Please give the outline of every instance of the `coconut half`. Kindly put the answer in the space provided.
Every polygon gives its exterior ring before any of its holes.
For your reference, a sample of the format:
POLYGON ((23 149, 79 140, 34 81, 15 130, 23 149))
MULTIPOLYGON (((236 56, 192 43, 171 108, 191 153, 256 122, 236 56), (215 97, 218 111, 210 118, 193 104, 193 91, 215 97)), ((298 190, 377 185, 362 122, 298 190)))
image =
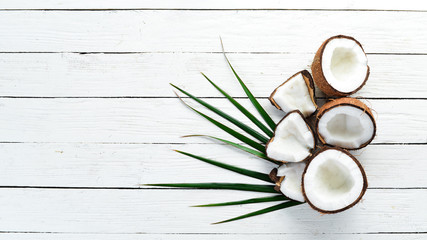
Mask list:
POLYGON ((304 160, 311 156, 312 149, 315 147, 315 138, 312 130, 301 113, 297 110, 296 110, 289 113, 278 123, 273 136, 267 144, 266 147, 266 154, 271 159, 282 162, 299 162, 304 160))
POLYGON ((269 98, 270 102, 277 108, 285 112, 289 112, 295 110, 299 110, 305 117, 309 116, 317 110, 317 105, 315 101, 314 94, 314 85, 313 80, 310 74, 307 70, 304 70, 295 74, 283 83, 273 91, 269 98))
POLYGON ((325 147, 315 154, 311 160, 307 164, 302 177, 302 189, 305 199, 313 209, 323 213, 335 213, 343 211, 353 206, 360 201, 367 188, 367 179, 363 168, 356 158, 346 151, 342 149, 325 147))
POLYGON ((333 146, 338 146, 347 149, 353 150, 362 148, 369 144, 374 139, 376 132, 376 124, 371 111, 363 102, 353 98, 340 98, 327 103, 320 108, 317 116, 316 129, 319 139, 323 144, 327 144, 333 146))
POLYGON ((278 190, 284 195, 289 198, 301 202, 306 202, 302 190, 302 175, 304 170, 306 166, 306 162, 298 162, 296 163, 288 163, 284 164, 277 168, 273 174, 275 174, 277 178, 276 185, 278 186, 278 190))
POLYGON ((321 91, 322 91, 329 96, 346 96, 354 93, 360 89, 366 82, 370 72, 366 55, 360 43, 353 38, 348 36, 339 35, 327 39, 320 47, 316 54, 311 68, 314 81, 321 91))

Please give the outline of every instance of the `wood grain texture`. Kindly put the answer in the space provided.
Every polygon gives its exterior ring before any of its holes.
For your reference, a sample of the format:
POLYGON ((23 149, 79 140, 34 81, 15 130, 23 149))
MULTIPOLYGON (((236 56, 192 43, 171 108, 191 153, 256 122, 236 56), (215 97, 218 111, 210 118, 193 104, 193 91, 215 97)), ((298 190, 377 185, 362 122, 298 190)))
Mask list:
MULTIPOLYGON (((263 182, 221 169, 177 153, 171 150, 177 149, 207 157, 226 163, 253 170, 268 173, 276 165, 225 145, 215 144, 38 144, 33 144, 0 144, 0 155, 3 156, 0 162, 0 186, 33 186, 56 187, 141 188, 141 184, 162 182, 231 182, 263 184, 263 182)), ((427 145, 370 145, 364 149, 352 152, 364 166, 367 175, 370 188, 427 188, 425 177, 427 145)))
POLYGON ((287 0, 265 1, 235 0, 231 1, 225 0, 206 0, 202 2, 195 0, 180 0, 182 1, 166 0, 159 1, 153 0, 136 1, 128 0, 94 0, 90 1, 78 0, 71 1, 67 0, 62 0, 58 1, 52 0, 40 0, 36 2, 29 0, 3 0, 0 9, 127 9, 132 8, 155 9, 279 9, 363 9, 394 10, 427 10, 426 6, 415 0, 401 1, 391 1, 386 4, 380 1, 359 0, 325 1, 321 2, 314 0, 286 1, 287 0))
POLYGON ((36 239, 41 240, 55 240, 59 239, 64 240, 69 240, 73 239, 86 240, 100 239, 105 240, 114 240, 118 239, 123 240, 143 240, 147 239, 154 240, 193 240, 196 238, 199 240, 228 240, 239 239, 256 240, 260 239, 269 240, 282 240, 288 238, 295 240, 315 239, 318 240, 328 240, 336 238, 351 240, 419 240, 423 238, 425 234, 375 234, 325 234, 321 233, 315 234, 288 234, 284 233, 280 234, 215 234, 217 233, 209 234, 147 234, 143 233, 127 234, 107 234, 57 233, 52 233, 48 234, 42 233, 4 233, 0 235, 0 240, 8 240, 12 239, 17 240, 32 240, 36 239))
MULTIPOLYGON (((196 89, 199 96, 210 97, 218 97, 222 96, 199 74, 203 72, 233 96, 240 97, 245 96, 226 63, 222 54, 202 53, 156 53, 134 54, 87 54, 63 53, 42 54, 30 53, 25 54, 3 53, 0 57, 0 69, 8 69, 0 72, 0 96, 70 97, 112 97, 116 96, 149 97, 172 97, 176 95, 167 88, 169 82, 191 89, 196 89)), ((427 77, 427 72, 423 70, 427 59, 427 55, 376 55, 370 54, 368 58, 371 71, 370 77, 366 85, 353 96, 362 96, 366 98, 426 98, 427 86, 424 82, 427 77)), ((300 54, 227 54, 241 76, 258 97, 267 97, 280 84, 299 70, 309 69, 314 54, 306 53, 300 54)), ((317 91, 317 96, 324 96, 321 92, 317 91)))
MULTIPOLYGON (((425 177, 427 146, 427 90, 425 66, 427 59, 427 5, 417 0, 383 2, 363 0, 323 1, 265 1, 185 0, 181 1, 49 0, 5 0, 0 2, 0 154, 0 239, 80 239, 121 239, 125 240, 142 239, 326 239, 425 239, 427 231, 427 184, 425 177), (179 149, 258 171, 269 172, 272 164, 226 146, 201 138, 183 139, 178 136, 194 133, 202 133, 233 139, 181 105, 168 83, 172 82, 238 117, 243 117, 201 77, 199 72, 203 71, 233 96, 245 97, 224 61, 218 38, 222 37, 230 59, 256 97, 267 97, 274 88, 297 71, 309 68, 315 51, 326 38, 338 34, 351 35, 360 41, 367 52, 372 72, 367 84, 356 96, 364 97, 377 114, 378 135, 374 144, 354 153, 366 169, 370 187, 362 202, 354 208, 341 214, 322 216, 305 205, 233 223, 215 226, 210 223, 273 205, 269 203, 217 208, 189 208, 190 205, 245 199, 269 194, 232 191, 162 189, 139 185, 145 183, 172 182, 208 182, 212 181, 262 183, 175 153, 170 149, 179 149)), ((262 103, 277 121, 284 115, 263 98, 262 103)), ((238 100, 254 111, 245 98, 238 100)))
POLYGON ((212 226, 210 223, 239 215, 273 205, 272 203, 244 205, 237 207, 205 208, 192 208, 188 205, 243 199, 269 195, 267 194, 234 191, 196 190, 107 190, 15 189, 0 189, 0 210, 4 216, 13 216, 13 218, 0 218, 0 222, 3 231, 30 231, 59 232, 98 233, 247 233, 294 233, 311 234, 334 233, 407 232, 425 232, 427 219, 426 211, 427 189, 393 190, 385 190, 369 189, 366 193, 363 201, 353 208, 343 213, 332 215, 322 215, 312 209, 306 204, 242 221, 212 226))
MULTIPOLYGON (((116 142, 133 143, 170 143, 201 142, 201 139, 183 139, 179 136, 191 134, 211 134, 221 137, 229 137, 224 132, 200 117, 187 108, 176 98, 166 98, 128 99, 124 98, 110 99, 19 99, 1 99, 0 104, 0 141, 5 142, 99 142, 112 143, 116 142)), ((377 135, 373 143, 427 143, 427 112, 419 110, 427 108, 427 100, 367 100, 367 105, 373 109, 377 122, 377 135)), ((224 99, 208 99, 209 102, 249 124, 249 120, 245 120, 243 115, 237 112, 233 106, 224 99)), ((275 109, 266 99, 262 99, 262 103, 271 114, 276 122, 284 116, 283 112, 275 109)), ((241 103, 253 112, 256 112, 247 99, 242 99, 241 103)))
POLYGON ((427 15, 422 12, 379 12, 363 11, 359 12, 347 11, 271 11, 160 11, 151 10, 147 11, 10 11, 0 12, 0 32, 3 36, 0 45, 0 52, 20 52, 24 51, 47 52, 77 51, 83 52, 221 52, 218 36, 222 36, 227 51, 236 52, 275 52, 314 53, 323 41, 332 35, 343 34, 353 36, 362 43, 367 53, 427 53, 427 33, 418 29, 425 29, 427 25, 427 15))

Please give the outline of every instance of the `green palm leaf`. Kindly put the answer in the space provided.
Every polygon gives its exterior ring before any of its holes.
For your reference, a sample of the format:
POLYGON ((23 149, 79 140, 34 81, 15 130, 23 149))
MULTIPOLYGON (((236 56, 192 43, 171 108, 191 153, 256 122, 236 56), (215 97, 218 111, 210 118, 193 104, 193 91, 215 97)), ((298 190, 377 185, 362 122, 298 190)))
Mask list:
POLYGON ((247 176, 264 181, 271 183, 272 183, 272 181, 269 176, 270 175, 259 172, 254 171, 241 168, 226 164, 219 162, 206 158, 189 153, 177 150, 174 150, 177 152, 182 154, 199 160, 216 166, 225 169, 241 174, 247 176))
POLYGON ((210 207, 225 206, 238 205, 245 204, 249 204, 265 202, 282 201, 287 200, 289 199, 282 195, 278 195, 274 196, 264 197, 258 198, 254 198, 245 200, 229 202, 219 203, 210 204, 202 205, 198 205, 192 207, 210 207))
POLYGON ((206 102, 200 99, 180 88, 172 84, 170 85, 172 86, 184 94, 188 96, 200 104, 222 117, 235 125, 246 132, 260 141, 264 143, 268 142, 269 139, 264 136, 260 133, 243 123, 238 120, 206 102))
POLYGON ((212 224, 217 224, 229 222, 238 220, 242 219, 259 215, 275 211, 286 208, 298 205, 303 203, 304 202, 293 201, 291 200, 280 204, 253 212, 246 214, 233 218, 226 220, 214 223, 212 224))
POLYGON ((225 53, 222 41, 222 38, 221 40, 221 44, 223 52, 228 64, 233 72, 235 76, 239 82, 246 94, 254 106, 262 117, 273 131, 275 130, 276 125, 269 115, 268 114, 259 103, 250 91, 246 86, 238 75, 237 73, 232 66, 225 53))
POLYGON ((262 152, 265 152, 265 146, 245 136, 230 128, 219 122, 204 114, 190 106, 186 103, 180 98, 179 98, 185 105, 206 119, 215 125, 231 135, 245 143, 254 148, 262 152))
POLYGON ((245 191, 260 192, 273 193, 278 193, 276 192, 278 191, 274 190, 274 185, 264 185, 252 184, 232 183, 163 183, 159 184, 145 184, 143 185, 150 186, 173 187, 178 188, 182 188, 205 189, 219 189, 236 190, 245 191))
POLYGON ((273 135, 273 132, 260 121, 252 114, 239 103, 228 94, 220 88, 214 83, 203 73, 201 73, 216 89, 220 92, 238 109, 249 119, 265 133, 270 137, 274 136, 273 135))
POLYGON ((220 138, 207 135, 187 135, 182 137, 205 137, 220 141, 226 144, 234 147, 261 158, 271 162, 277 164, 277 162, 273 160, 268 158, 266 154, 252 149, 245 146, 240 145, 240 144, 223 139, 220 138))

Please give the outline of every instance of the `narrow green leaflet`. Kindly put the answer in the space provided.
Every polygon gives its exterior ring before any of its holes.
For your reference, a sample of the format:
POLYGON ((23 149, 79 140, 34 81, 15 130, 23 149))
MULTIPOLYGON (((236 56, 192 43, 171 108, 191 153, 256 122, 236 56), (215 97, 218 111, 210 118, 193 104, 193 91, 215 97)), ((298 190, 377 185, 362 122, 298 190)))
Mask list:
POLYGON ((215 161, 210 159, 199 156, 189 153, 177 150, 174 150, 177 152, 182 154, 199 160, 216 166, 231 171, 250 177, 264 181, 271 183, 272 183, 272 181, 269 176, 268 174, 263 173, 245 169, 215 161))
POLYGON ((233 98, 209 79, 204 73, 200 73, 219 91, 222 94, 238 109, 249 119, 265 133, 270 137, 272 137, 273 136, 273 132, 266 126, 260 121, 252 114, 239 103, 233 98))
POLYGON ((286 208, 294 206, 301 204, 303 204, 303 202, 293 201, 291 200, 277 205, 260 210, 246 214, 233 218, 226 220, 214 223, 212 224, 217 224, 229 222, 238 220, 242 219, 259 215, 275 211, 286 208))
POLYGON ((163 183, 159 184, 145 184, 143 185, 150 186, 173 187, 179 188, 183 188, 206 189, 222 189, 235 190, 246 191, 259 192, 272 193, 276 193, 278 192, 274 190, 274 185, 264 185, 252 184, 232 183, 163 183))
POLYGON ((287 200, 289 199, 282 195, 277 195, 275 196, 263 197, 259 198, 255 198, 244 200, 230 202, 218 203, 202 205, 197 205, 192 207, 210 207, 225 206, 238 205, 245 204, 249 204, 265 202, 282 201, 287 200))
POLYGON ((241 134, 234 130, 215 120, 208 116, 193 108, 186 103, 180 98, 181 101, 188 107, 209 121, 226 132, 245 143, 254 148, 262 152, 265 152, 265 146, 241 134))
POLYGON ((273 160, 268 158, 266 154, 252 149, 241 145, 237 143, 233 142, 223 139, 220 138, 207 135, 187 135, 182 137, 205 137, 220 141, 224 143, 239 149, 256 156, 260 158, 264 159, 273 163, 278 164, 277 162, 273 160))
POLYGON ((222 41, 222 38, 221 40, 221 44, 223 52, 224 55, 230 67, 234 74, 237 79, 248 97, 252 103, 259 113, 263 118, 269 126, 274 132, 276 125, 269 115, 268 114, 259 103, 250 91, 246 86, 238 75, 237 73, 232 66, 225 53, 222 41))
POLYGON ((206 102, 200 99, 180 88, 172 84, 170 85, 172 86, 184 94, 188 96, 200 104, 222 117, 235 125, 246 132, 260 141, 264 143, 268 142, 268 140, 270 140, 260 133, 243 123, 238 120, 206 102))

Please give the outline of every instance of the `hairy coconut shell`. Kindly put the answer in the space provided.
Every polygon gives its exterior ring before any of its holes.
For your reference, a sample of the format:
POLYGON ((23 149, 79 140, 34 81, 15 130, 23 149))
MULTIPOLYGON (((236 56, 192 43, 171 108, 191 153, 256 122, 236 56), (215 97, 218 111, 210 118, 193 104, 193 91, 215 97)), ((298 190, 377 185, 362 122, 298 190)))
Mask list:
POLYGON ((370 72, 369 66, 367 66, 367 71, 365 79, 361 85, 356 89, 350 92, 343 92, 339 91, 332 87, 326 79, 323 72, 322 65, 322 58, 324 50, 326 46, 331 40, 336 39, 343 38, 352 40, 358 44, 363 51, 364 51, 362 46, 357 40, 352 37, 342 35, 338 35, 330 38, 323 42, 316 54, 313 61, 311 68, 314 81, 318 88, 328 96, 335 96, 339 97, 351 95, 361 89, 365 84, 368 79, 370 72))
MULTIPOLYGON (((308 128, 313 135, 314 142, 313 149, 310 151, 312 152, 316 147, 316 135, 313 131, 312 127, 309 124, 307 120, 299 110, 293 110, 285 115, 277 124, 277 126, 292 113, 298 113, 302 118, 306 124, 308 128)), ((267 142, 265 148, 267 153, 267 149, 269 145, 274 139, 276 134, 276 130, 275 130, 272 138, 267 142)), ((278 160, 273 158, 269 157, 270 159, 280 163, 286 163, 288 162, 278 160)), ((311 152, 310 155, 306 158, 300 161, 303 161, 309 159, 311 156, 311 152)), ((276 128, 277 130, 277 127, 276 128)))
POLYGON ((280 190, 281 183, 285 177, 284 176, 278 177, 280 176, 277 176, 278 169, 276 168, 274 168, 269 174, 270 179, 275 183, 275 185, 274 189, 278 192, 282 194, 283 194, 280 190))
MULTIPOLYGON (((311 100, 317 109, 318 107, 316 103, 315 96, 315 88, 313 79, 311 75, 307 70, 303 70, 303 71, 298 72, 293 75, 284 82, 277 87, 270 95, 269 99, 270 101, 277 109, 282 110, 281 107, 277 104, 273 98, 276 93, 278 89, 288 82, 290 80, 299 74, 301 74, 308 88, 309 93, 311 100)), ((310 113, 311 116, 314 112, 311 115, 310 113)))
POLYGON ((357 148, 344 148, 350 150, 355 150, 360 149, 368 145, 374 138, 376 134, 376 122, 371 110, 368 106, 359 100, 354 98, 346 97, 345 98, 341 98, 333 100, 324 104, 319 110, 316 116, 316 122, 315 129, 318 137, 321 142, 328 145, 322 136, 319 132, 319 121, 323 114, 332 109, 339 106, 350 106, 363 110, 371 119, 373 123, 374 128, 372 137, 366 142, 359 147, 357 148))
POLYGON ((361 200, 367 189, 368 185, 367 177, 363 167, 357 159, 351 154, 346 150, 338 147, 325 147, 327 146, 323 147, 318 151, 309 159, 305 168, 303 172, 302 179, 302 189, 303 195, 306 201, 310 206, 312 208, 315 210, 325 214, 333 214, 344 211, 352 207, 358 203, 361 200), (360 170, 363 178, 363 187, 361 192, 357 199, 352 203, 344 208, 332 211, 329 211, 321 209, 312 204, 308 198, 307 197, 304 186, 304 178, 307 170, 310 164, 317 155, 324 151, 328 150, 330 149, 334 149, 342 152, 352 158, 352 160, 356 163, 360 170))

